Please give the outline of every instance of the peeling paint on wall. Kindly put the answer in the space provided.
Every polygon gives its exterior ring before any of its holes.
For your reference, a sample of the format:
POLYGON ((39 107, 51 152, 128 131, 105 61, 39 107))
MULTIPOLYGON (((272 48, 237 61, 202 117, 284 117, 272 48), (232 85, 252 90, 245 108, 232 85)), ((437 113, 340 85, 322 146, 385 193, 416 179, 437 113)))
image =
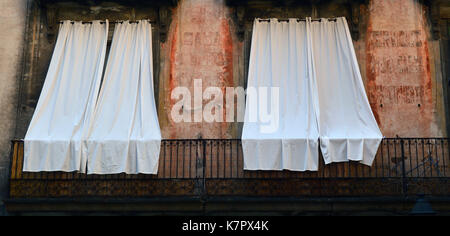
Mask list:
MULTIPOLYGON (((174 13, 168 42, 169 46, 163 45, 163 54, 169 55, 165 61, 168 72, 168 80, 163 81, 163 87, 167 88, 161 93, 164 103, 162 108, 160 104, 160 111, 164 112, 161 127, 164 138, 231 138, 228 129, 229 123, 221 122, 208 123, 204 121, 188 123, 183 122, 179 123, 174 122, 170 116, 170 112, 175 101, 170 98, 172 90, 179 86, 188 87, 194 97, 194 79, 201 79, 203 90, 210 86, 220 87, 224 93, 226 87, 233 87, 233 40, 229 22, 228 11, 223 1, 209 0, 191 0, 187 1, 181 1, 174 13)), ((193 112, 202 107, 194 107, 192 98, 192 105, 190 111, 194 122, 193 112)), ((203 100, 203 107, 210 101, 203 100)), ((227 106, 224 101, 223 107, 227 106)))
POLYGON ((433 99, 433 80, 428 43, 429 31, 426 20, 425 10, 421 4, 413 0, 372 0, 370 6, 370 16, 366 39, 366 70, 368 95, 372 108, 383 134, 387 137, 394 137, 398 135, 404 137, 427 137, 442 136, 444 131, 437 126, 436 109, 436 99, 443 99, 439 98, 433 99))

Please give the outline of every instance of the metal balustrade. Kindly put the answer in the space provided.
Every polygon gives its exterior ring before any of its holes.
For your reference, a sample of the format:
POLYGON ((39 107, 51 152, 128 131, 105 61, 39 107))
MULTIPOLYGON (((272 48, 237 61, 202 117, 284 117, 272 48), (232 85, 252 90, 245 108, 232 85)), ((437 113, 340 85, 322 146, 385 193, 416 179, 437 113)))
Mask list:
POLYGON ((69 173, 55 172, 26 173, 22 171, 23 165, 23 140, 12 141, 12 154, 10 184, 10 198, 45 197, 85 197, 100 196, 104 197, 117 196, 123 197, 178 196, 237 195, 274 196, 309 195, 313 196, 348 195, 401 195, 421 193, 449 194, 450 160, 449 138, 389 138, 383 139, 372 167, 355 162, 336 163, 325 165, 322 157, 319 157, 319 172, 269 171, 245 171, 242 151, 241 140, 233 139, 162 140, 158 175, 145 175, 141 174, 89 175, 73 172, 69 173))

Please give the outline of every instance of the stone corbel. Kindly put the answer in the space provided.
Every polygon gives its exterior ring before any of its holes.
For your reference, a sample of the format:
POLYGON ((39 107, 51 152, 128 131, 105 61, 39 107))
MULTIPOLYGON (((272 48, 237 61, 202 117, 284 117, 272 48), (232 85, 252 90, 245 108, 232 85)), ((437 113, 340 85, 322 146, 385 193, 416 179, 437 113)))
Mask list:
POLYGON ((349 5, 350 9, 350 19, 348 19, 351 33, 353 40, 357 41, 360 37, 360 29, 359 31, 361 12, 360 12, 362 1, 350 1, 349 5))
POLYGON ((241 6, 237 6, 239 7, 236 7, 236 11, 237 27, 237 34, 239 42, 244 40, 245 30, 245 7, 241 6))
POLYGON ((358 40, 360 35, 359 29, 360 17, 360 3, 356 2, 352 2, 351 5, 351 32, 353 40, 358 40))
POLYGON ((236 32, 238 40, 242 42, 244 40, 245 32, 245 23, 246 7, 246 3, 245 1, 231 0, 226 0, 225 2, 227 6, 233 9, 233 14, 232 18, 236 26, 236 32))
POLYGON ((311 16, 313 19, 320 18, 320 10, 319 12, 321 2, 323 1, 321 0, 309 0, 311 7, 311 16))
POLYGON ((431 23, 431 27, 432 35, 434 40, 439 40, 441 35, 440 34, 440 27, 439 23, 440 19, 440 1, 436 0, 428 0, 428 6, 430 14, 431 23))
POLYGON ((160 7, 159 8, 159 22, 158 20, 159 25, 160 41, 162 42, 166 42, 169 28, 170 22, 170 17, 169 8, 166 6, 162 6, 160 7))
POLYGON ((55 6, 51 6, 47 5, 42 7, 45 18, 47 30, 47 39, 49 43, 53 43, 56 37, 58 28, 58 20, 57 22, 58 8, 55 6))

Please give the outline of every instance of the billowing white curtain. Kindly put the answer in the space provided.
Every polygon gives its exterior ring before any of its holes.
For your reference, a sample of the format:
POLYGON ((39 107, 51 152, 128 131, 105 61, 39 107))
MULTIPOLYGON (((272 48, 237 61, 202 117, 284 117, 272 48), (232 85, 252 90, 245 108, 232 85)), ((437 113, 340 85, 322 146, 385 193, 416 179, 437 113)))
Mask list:
POLYGON ((375 157, 379 145, 382 139, 382 134, 377 124, 369 104, 362 80, 350 33, 345 18, 341 17, 334 21, 323 19, 311 22, 311 38, 317 87, 318 111, 321 150, 326 164, 334 162, 357 161, 367 165, 371 165, 375 157))
POLYGON ((244 168, 248 170, 276 170, 313 171, 318 169, 318 129, 316 115, 314 110, 312 92, 315 87, 313 83, 311 71, 309 66, 311 53, 308 47, 307 23, 293 18, 286 22, 271 18, 269 22, 256 19, 254 24, 250 59, 247 91, 255 87, 258 93, 256 104, 253 96, 248 92, 246 103, 246 121, 243 128, 242 142, 244 157, 244 168), (279 124, 277 129, 268 132, 263 128, 269 124, 262 122, 259 115, 257 120, 250 121, 251 113, 259 113, 263 99, 268 98, 266 110, 270 111, 270 105, 276 95, 271 93, 270 87, 279 87, 279 115, 279 124), (268 87, 267 97, 258 90, 262 87, 268 87))
POLYGON ((313 21, 308 17, 305 22, 290 18, 288 22, 270 18, 269 22, 256 19, 254 23, 247 90, 253 87, 279 87, 279 129, 270 133, 261 132, 264 121, 251 122, 248 115, 260 109, 260 101, 255 102, 254 96, 247 94, 246 111, 246 119, 243 130, 242 139, 244 158, 244 168, 250 170, 280 170, 285 169, 297 171, 318 170, 318 141, 320 137, 320 144, 325 163, 349 161, 359 161, 364 164, 371 165, 378 149, 382 136, 368 102, 348 28, 345 18, 338 18, 334 21, 329 20, 313 21))
POLYGON ((88 174, 106 174, 123 173, 134 174, 138 173, 151 174, 157 174, 161 139, 160 129, 158 121, 153 88, 152 49, 151 24, 147 21, 139 21, 139 23, 122 22, 124 24, 116 24, 113 40, 103 82, 95 112, 84 147, 88 160, 88 174))
POLYGON ((104 63, 107 40, 108 22, 103 24, 96 20, 91 24, 83 24, 79 22, 73 22, 65 21, 61 26, 49 68, 39 100, 24 140, 24 171, 32 172, 47 171, 64 171, 68 172, 85 170, 86 161, 81 152, 81 140, 88 125, 94 108, 100 84, 104 63))

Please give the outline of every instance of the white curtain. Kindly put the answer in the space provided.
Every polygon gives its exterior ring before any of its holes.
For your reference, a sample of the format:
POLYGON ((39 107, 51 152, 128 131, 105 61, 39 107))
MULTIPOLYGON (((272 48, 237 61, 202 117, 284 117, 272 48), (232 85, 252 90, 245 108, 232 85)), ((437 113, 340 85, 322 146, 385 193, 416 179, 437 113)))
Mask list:
MULTIPOLYGON (((313 83, 311 71, 309 66, 311 53, 308 47, 307 22, 299 22, 295 19, 291 19, 287 22, 272 19, 268 22, 257 19, 254 22, 247 91, 252 88, 257 88, 259 102, 252 103, 254 98, 251 94, 247 94, 246 107, 246 121, 243 129, 242 142, 244 157, 244 168, 248 170, 286 170, 304 171, 309 170, 313 171, 318 169, 318 126, 313 104, 312 91, 315 87, 313 83), (260 115, 257 122, 250 121, 251 112, 259 112, 261 103, 259 99, 265 99, 265 96, 258 92, 260 87, 279 87, 279 126, 274 132, 266 132, 263 127, 269 124, 260 121, 260 115)), ((274 97, 268 89, 268 106, 274 97)))
POLYGON ((381 141, 382 135, 371 111, 365 91, 347 24, 345 18, 337 18, 335 22, 327 20, 313 21, 308 17, 305 22, 290 18, 288 22, 270 18, 269 22, 256 19, 254 23, 247 89, 254 87, 279 87, 279 128, 274 133, 261 133, 262 121, 252 122, 248 119, 250 113, 254 112, 260 102, 254 103, 251 94, 247 94, 246 115, 242 138, 244 157, 244 168, 250 170, 279 170, 284 169, 301 171, 318 169, 318 140, 320 135, 320 145, 326 164, 351 160, 371 165, 381 141))
POLYGON ((39 100, 25 138, 24 155, 24 171, 32 172, 45 171, 85 171, 86 161, 81 152, 81 140, 88 125, 95 106, 103 70, 107 40, 108 22, 103 24, 96 20, 92 24, 72 23, 66 20, 61 26, 49 68, 39 100))
POLYGON ((88 160, 88 174, 106 174, 123 173, 134 174, 138 173, 151 174, 157 174, 161 137, 154 98, 153 83, 151 24, 147 21, 140 21, 136 23, 123 22, 123 24, 116 24, 113 40, 103 82, 94 116, 89 130, 89 134, 84 147, 88 160))
POLYGON ((357 161, 371 166, 382 138, 382 135, 374 117, 367 98, 358 65, 350 33, 345 18, 341 17, 333 21, 323 19, 319 22, 315 21, 311 23, 311 37, 317 86, 318 110, 321 150, 326 164, 334 162, 357 161))

